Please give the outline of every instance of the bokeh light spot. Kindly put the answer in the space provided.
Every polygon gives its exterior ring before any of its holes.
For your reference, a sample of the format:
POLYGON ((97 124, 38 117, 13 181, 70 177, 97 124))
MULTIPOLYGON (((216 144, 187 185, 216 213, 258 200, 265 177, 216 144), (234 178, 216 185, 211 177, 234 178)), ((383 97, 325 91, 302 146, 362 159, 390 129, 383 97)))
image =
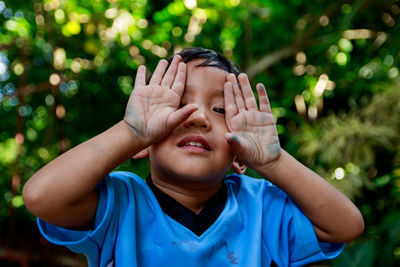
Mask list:
POLYGON ((12 202, 12 206, 16 208, 18 208, 24 205, 24 204, 23 200, 22 195, 18 195, 18 196, 13 197, 12 202))
POLYGON ((24 67, 21 63, 17 63, 14 67, 13 70, 15 74, 19 76, 20 75, 22 75, 24 71, 24 67))
POLYGON ((342 180, 344 178, 345 174, 345 172, 343 168, 339 167, 340 168, 336 168, 334 174, 335 178, 338 180, 342 180))
POLYGON ((79 23, 75 21, 69 21, 66 25, 66 29, 70 34, 75 35, 79 34, 81 30, 81 27, 79 23))
POLYGON ((353 50, 353 46, 351 42, 347 39, 343 38, 339 40, 338 45, 341 51, 348 53, 352 51, 353 50))
POLYGON ((58 74, 54 73, 50 75, 49 80, 50 84, 54 86, 58 86, 56 85, 60 84, 61 80, 60 76, 58 74))
POLYGON ((53 105, 55 100, 53 96, 51 95, 47 95, 45 99, 46 104, 49 106, 53 105))
POLYGON ((341 66, 343 66, 347 64, 348 60, 347 55, 345 53, 341 52, 340 52, 336 55, 335 59, 337 64, 341 66))
POLYGON ((22 145, 24 142, 24 137, 22 133, 17 133, 15 136, 15 140, 17 144, 22 145))
POLYGON ((64 106, 60 104, 60 106, 59 104, 56 108, 56 117, 59 119, 63 119, 65 117, 66 111, 64 106))
POLYGON ((192 9, 196 7, 197 5, 197 1, 195 0, 185 0, 184 2, 185 6, 189 9, 192 9))
POLYGON ((61 9, 57 9, 55 12, 55 19, 58 24, 61 24, 65 22, 65 14, 63 10, 61 9))

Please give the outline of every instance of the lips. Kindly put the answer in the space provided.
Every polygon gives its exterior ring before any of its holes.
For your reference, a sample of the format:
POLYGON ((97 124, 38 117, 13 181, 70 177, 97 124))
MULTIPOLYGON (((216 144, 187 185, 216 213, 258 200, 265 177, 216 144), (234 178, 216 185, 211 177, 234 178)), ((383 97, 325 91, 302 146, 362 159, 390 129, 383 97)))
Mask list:
POLYGON ((207 151, 211 151, 211 147, 210 146, 205 139, 201 136, 193 135, 192 135, 184 137, 178 144, 178 147, 191 147, 203 149, 207 151))

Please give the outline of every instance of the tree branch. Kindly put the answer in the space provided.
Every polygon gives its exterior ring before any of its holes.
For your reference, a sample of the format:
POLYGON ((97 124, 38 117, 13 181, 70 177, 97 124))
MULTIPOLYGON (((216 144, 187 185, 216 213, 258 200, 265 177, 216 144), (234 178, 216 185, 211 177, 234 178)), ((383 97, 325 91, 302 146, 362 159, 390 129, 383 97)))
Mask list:
POLYGON ((30 84, 19 88, 18 91, 17 95, 23 97, 23 96, 51 89, 52 85, 47 81, 43 81, 45 82, 41 82, 35 85, 30 84))
MULTIPOLYGON (((248 74, 249 78, 253 77, 259 73, 267 69, 272 65, 282 60, 291 56, 298 51, 304 49, 313 45, 318 44, 327 43, 322 40, 324 38, 315 38, 311 40, 312 35, 314 35, 320 27, 319 20, 319 15, 312 25, 308 28, 307 32, 302 35, 299 39, 294 41, 291 45, 278 49, 262 57, 259 61, 247 68, 245 72, 248 74)), ((357 0, 355 3, 355 7, 351 13, 346 17, 344 22, 341 26, 342 30, 344 30, 343 26, 347 26, 355 15, 369 0, 357 0)), ((337 11, 346 1, 342 1, 331 5, 325 11, 321 13, 329 17, 337 11)))

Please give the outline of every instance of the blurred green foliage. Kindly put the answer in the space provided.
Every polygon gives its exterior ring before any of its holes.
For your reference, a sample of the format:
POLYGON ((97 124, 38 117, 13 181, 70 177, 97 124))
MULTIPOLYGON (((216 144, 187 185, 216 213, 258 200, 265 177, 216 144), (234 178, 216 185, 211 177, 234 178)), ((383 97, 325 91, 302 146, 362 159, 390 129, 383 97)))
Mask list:
MULTIPOLYGON (((7 228, 15 211, 24 214, 17 219, 29 221, 31 229, 35 227, 33 218, 24 208, 21 193, 24 182, 42 166, 61 153, 106 129, 122 118, 128 97, 133 88, 135 71, 141 63, 153 70, 158 61, 187 46, 200 46, 220 51, 248 73, 253 83, 262 82, 266 84, 283 146, 300 160, 316 171, 357 203, 366 219, 365 234, 347 247, 342 255, 330 264, 337 266, 392 266, 400 264, 400 135, 400 77, 399 72, 400 50, 400 5, 398 0, 366 0, 344 1, 312 0, 174 0, 44 0, 2 0, 0 4, 0 225, 1 229, 0 243, 11 236, 7 228)), ((146 175, 147 167, 145 162, 124 163, 119 168, 146 175)))

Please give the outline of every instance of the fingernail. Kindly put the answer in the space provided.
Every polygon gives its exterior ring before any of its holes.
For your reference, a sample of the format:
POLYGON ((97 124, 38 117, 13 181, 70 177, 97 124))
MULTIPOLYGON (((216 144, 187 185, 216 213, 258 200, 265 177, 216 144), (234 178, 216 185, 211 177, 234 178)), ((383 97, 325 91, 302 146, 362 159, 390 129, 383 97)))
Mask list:
POLYGON ((235 143, 240 144, 239 138, 237 136, 233 135, 232 136, 228 136, 227 138, 227 142, 231 144, 235 143))
POLYGON ((248 75, 244 73, 240 73, 238 77, 238 78, 243 79, 245 79, 247 76, 248 75))

